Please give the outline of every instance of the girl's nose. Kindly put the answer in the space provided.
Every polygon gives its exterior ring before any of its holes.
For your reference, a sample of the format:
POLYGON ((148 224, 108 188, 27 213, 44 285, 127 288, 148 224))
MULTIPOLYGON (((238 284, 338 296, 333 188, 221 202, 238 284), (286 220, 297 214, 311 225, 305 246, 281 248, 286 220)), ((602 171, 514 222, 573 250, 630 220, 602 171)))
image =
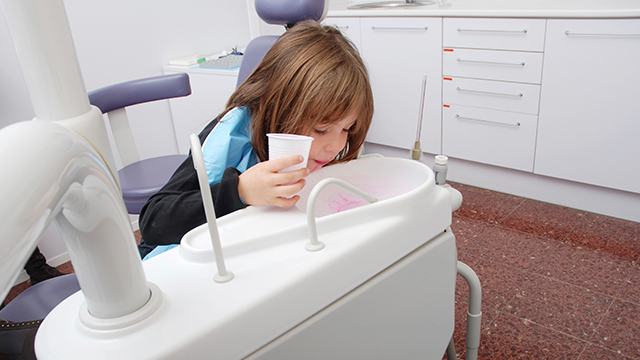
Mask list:
POLYGON ((341 148, 341 137, 338 135, 332 135, 325 145, 325 150, 328 151, 335 152, 340 150, 341 148))

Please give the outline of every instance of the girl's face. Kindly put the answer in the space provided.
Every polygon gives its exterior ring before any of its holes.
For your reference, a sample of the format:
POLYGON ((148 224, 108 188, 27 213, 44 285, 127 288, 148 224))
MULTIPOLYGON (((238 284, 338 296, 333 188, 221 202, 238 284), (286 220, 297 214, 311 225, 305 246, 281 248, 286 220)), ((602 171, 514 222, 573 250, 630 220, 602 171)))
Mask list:
POLYGON ((346 145, 350 129, 357 119, 357 115, 354 114, 334 123, 328 124, 321 124, 312 129, 311 134, 305 134, 314 138, 311 147, 307 164, 307 168, 312 172, 320 168, 333 160, 343 150, 346 145))

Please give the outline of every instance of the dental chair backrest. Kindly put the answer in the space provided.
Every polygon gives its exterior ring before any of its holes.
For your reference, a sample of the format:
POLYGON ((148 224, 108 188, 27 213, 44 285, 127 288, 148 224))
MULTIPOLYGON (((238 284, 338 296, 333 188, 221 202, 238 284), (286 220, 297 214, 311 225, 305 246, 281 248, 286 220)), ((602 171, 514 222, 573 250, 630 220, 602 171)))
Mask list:
MULTIPOLYGON (((287 29, 299 22, 305 20, 314 20, 321 22, 326 16, 329 6, 329 0, 255 0, 255 5, 256 11, 259 17, 268 24, 277 25, 283 25, 287 29)), ((253 39, 246 48, 240 68, 236 87, 238 87, 255 69, 276 40, 280 36, 272 35, 265 35, 253 39)))

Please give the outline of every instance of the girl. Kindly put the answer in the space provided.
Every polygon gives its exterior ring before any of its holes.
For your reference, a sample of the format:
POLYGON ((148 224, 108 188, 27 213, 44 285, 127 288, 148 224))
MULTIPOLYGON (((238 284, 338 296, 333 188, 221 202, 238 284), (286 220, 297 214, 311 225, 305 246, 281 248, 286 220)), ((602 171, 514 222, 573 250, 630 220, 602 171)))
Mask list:
MULTIPOLYGON (((228 101, 225 111, 208 125, 200 134, 216 215, 220 217, 249 205, 273 205, 283 207, 292 206, 299 200, 299 196, 292 196, 305 186, 304 177, 325 165, 355 159, 365 139, 373 113, 373 98, 366 69, 356 49, 337 29, 319 24, 313 21, 305 21, 295 25, 279 38, 253 73, 241 84, 228 101), (294 156, 268 161, 268 144, 267 133, 283 133, 307 135, 314 138, 306 168, 286 173, 277 173, 282 169, 301 162, 303 157, 294 156)), ((141 234, 145 244, 178 244, 185 233, 206 222, 196 173, 190 154, 165 186, 147 202, 141 211, 139 221, 141 234)))

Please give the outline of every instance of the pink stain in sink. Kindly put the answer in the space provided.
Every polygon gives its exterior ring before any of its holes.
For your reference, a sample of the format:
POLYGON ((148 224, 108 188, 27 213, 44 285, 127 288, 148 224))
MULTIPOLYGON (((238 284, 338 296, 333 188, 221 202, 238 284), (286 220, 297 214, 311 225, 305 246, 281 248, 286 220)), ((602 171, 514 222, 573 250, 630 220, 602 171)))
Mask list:
POLYGON ((336 213, 347 210, 362 206, 367 204, 368 202, 356 196, 349 193, 344 194, 337 194, 333 197, 325 200, 325 205, 330 211, 330 213, 336 213))

